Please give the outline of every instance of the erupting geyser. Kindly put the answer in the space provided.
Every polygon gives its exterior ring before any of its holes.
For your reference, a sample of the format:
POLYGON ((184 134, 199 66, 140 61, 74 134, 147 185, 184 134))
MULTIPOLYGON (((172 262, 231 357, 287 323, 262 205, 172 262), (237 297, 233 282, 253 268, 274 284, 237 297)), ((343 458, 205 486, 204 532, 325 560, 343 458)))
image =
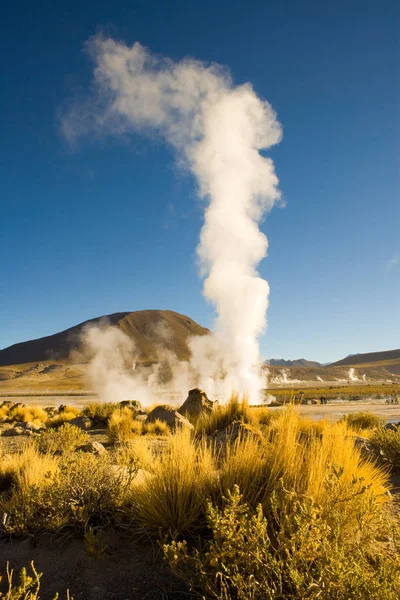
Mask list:
POLYGON ((196 176, 200 195, 207 200, 198 250, 206 298, 214 303, 218 314, 215 326, 215 336, 196 338, 191 341, 192 358, 189 369, 192 377, 210 396, 223 398, 234 389, 241 393, 248 392, 251 402, 258 402, 260 389, 264 386, 257 338, 265 328, 269 289, 268 283, 258 275, 257 266, 267 252, 267 238, 260 230, 258 225, 266 211, 270 210, 279 197, 278 182, 272 161, 260 154, 260 150, 268 148, 281 140, 281 128, 270 105, 258 98, 250 83, 234 87, 228 73, 218 66, 187 59, 177 62, 153 55, 139 43, 129 46, 97 35, 88 42, 88 49, 96 64, 94 74, 97 92, 84 105, 72 106, 64 116, 62 126, 64 134, 70 141, 95 129, 119 134, 131 131, 155 130, 176 150, 179 160, 196 176))

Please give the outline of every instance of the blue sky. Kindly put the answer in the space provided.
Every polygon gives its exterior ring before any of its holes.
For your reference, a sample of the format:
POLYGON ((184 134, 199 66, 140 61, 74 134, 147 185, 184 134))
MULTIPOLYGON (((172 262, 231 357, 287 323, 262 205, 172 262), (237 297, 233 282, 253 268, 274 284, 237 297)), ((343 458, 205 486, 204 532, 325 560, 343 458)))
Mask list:
POLYGON ((60 135, 58 117, 68 99, 84 94, 90 84, 92 64, 82 51, 83 43, 99 30, 130 44, 137 40, 154 51, 177 60, 187 55, 228 66, 236 83, 252 82, 258 94, 272 104, 284 129, 282 142, 269 153, 274 160, 286 208, 274 208, 261 227, 269 239, 269 255, 259 267, 271 288, 268 328, 260 343, 264 357, 306 358, 331 362, 350 353, 396 348, 400 345, 399 293, 400 281, 399 77, 398 73, 400 8, 396 1, 331 3, 203 0, 86 2, 63 1, 35 3, 16 2, 9 6, 1 26, 2 74, 0 159, 1 167, 0 190, 0 347, 52 333, 103 313, 163 307, 187 314, 205 326, 212 326, 214 312, 203 298, 195 262, 195 251, 202 222, 202 204, 196 197, 193 179, 176 168, 171 150, 158 141, 140 138, 86 140, 72 152, 60 135))

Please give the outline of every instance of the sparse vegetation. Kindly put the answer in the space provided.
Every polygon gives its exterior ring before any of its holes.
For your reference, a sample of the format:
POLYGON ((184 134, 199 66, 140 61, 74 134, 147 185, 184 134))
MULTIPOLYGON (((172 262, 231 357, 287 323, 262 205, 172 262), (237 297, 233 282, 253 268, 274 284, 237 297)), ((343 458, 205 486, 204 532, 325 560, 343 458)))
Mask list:
POLYGON ((33 536, 46 532, 81 536, 88 555, 99 558, 107 555, 106 528, 124 527, 162 538, 166 557, 173 570, 189 583, 193 592, 205 598, 238 599, 346 600, 352 598, 395 600, 395 584, 399 583, 398 526, 389 489, 388 470, 365 458, 354 444, 354 432, 368 424, 373 428, 369 441, 380 462, 393 467, 399 464, 399 433, 379 428, 369 415, 334 423, 301 418, 293 406, 275 412, 266 408, 251 408, 234 394, 227 406, 220 406, 212 413, 198 417, 194 431, 182 428, 173 433, 164 422, 145 423, 135 419, 135 412, 127 406, 114 406, 109 418, 93 405, 90 415, 101 414, 108 419, 108 437, 116 445, 99 456, 78 450, 90 439, 87 433, 68 423, 33 435, 18 452, 2 455, 0 462, 0 512, 3 516, 0 535, 33 536))

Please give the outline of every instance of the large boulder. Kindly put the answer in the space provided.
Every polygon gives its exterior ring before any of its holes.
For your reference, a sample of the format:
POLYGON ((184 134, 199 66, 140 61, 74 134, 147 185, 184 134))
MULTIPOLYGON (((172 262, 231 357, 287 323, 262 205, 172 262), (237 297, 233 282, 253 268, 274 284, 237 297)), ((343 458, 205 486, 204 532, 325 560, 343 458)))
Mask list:
POLYGON ((78 416, 73 419, 68 421, 68 424, 73 425, 83 430, 87 430, 91 428, 93 426, 93 422, 88 418, 84 416, 78 416))
POLYGON ((38 432, 47 428, 44 426, 40 426, 36 424, 33 422, 19 422, 15 424, 15 428, 16 427, 22 428, 25 431, 38 432))
POLYGON ((234 444, 238 439, 245 440, 250 438, 256 440, 257 442, 261 442, 263 438, 261 432, 244 423, 239 421, 235 421, 228 427, 220 431, 214 433, 211 437, 216 443, 217 447, 234 444))
POLYGON ((21 427, 13 427, 4 431, 3 430, 2 436, 6 437, 23 435, 26 434, 31 434, 30 430, 26 430, 21 427))
POLYGON ((195 389, 190 390, 187 398, 178 411, 182 415, 188 415, 191 417, 195 417, 199 416, 203 412, 207 413, 211 413, 215 406, 215 402, 209 400, 205 392, 197 388, 193 388, 195 389))
POLYGON ((397 432, 399 430, 400 422, 396 424, 396 423, 391 422, 389 423, 388 423, 383 427, 387 430, 393 431, 397 432))
POLYGON ((173 407, 168 405, 159 405, 152 410, 147 417, 146 423, 151 423, 159 420, 166 423, 171 429, 175 429, 181 427, 187 427, 193 430, 193 425, 173 407))
POLYGON ((141 412, 142 407, 140 402, 137 400, 123 400, 119 402, 118 401, 118 406, 121 408, 127 407, 136 412, 141 412))

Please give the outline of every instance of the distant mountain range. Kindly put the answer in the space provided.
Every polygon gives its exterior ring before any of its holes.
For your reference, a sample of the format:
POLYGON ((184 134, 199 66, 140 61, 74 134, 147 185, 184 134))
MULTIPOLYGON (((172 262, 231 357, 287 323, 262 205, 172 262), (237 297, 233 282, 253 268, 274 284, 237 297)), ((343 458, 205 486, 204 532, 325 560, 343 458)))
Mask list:
POLYGON ((351 354, 344 358, 331 364, 330 366, 354 366, 373 363, 378 363, 390 361, 395 361, 400 360, 400 349, 393 350, 367 353, 351 354))
POLYGON ((0 351, 0 366, 6 366, 47 361, 68 361, 74 351, 80 351, 82 336, 86 328, 90 326, 112 325, 122 331, 133 340, 138 356, 138 362, 144 363, 157 361, 157 349, 165 349, 172 352, 179 360, 189 360, 190 353, 187 343, 189 337, 208 334, 209 330, 199 325, 189 317, 169 310, 142 310, 144 311, 116 313, 88 320, 64 331, 38 339, 15 344, 0 351))
POLYGON ((319 367, 323 365, 321 363, 314 361, 310 361, 302 358, 300 359, 291 360, 279 359, 270 359, 265 361, 265 364, 276 367, 319 367))

